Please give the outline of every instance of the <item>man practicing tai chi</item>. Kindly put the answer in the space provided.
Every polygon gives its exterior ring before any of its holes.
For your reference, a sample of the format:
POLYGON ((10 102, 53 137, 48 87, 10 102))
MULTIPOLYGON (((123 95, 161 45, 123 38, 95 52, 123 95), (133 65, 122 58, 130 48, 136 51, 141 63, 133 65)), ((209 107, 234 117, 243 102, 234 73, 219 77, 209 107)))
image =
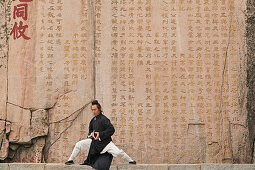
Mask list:
POLYGON ((104 154, 107 152, 115 157, 119 157, 128 162, 131 164, 136 164, 136 161, 135 161, 128 156, 124 151, 119 149, 112 141, 112 140, 111 136, 114 134, 115 130, 109 119, 104 115, 102 113, 101 106, 96 99, 92 103, 91 109, 94 115, 94 116, 91 120, 89 126, 89 130, 88 139, 82 140, 76 143, 76 144, 70 157, 66 163, 64 164, 69 165, 74 164, 74 160, 78 155, 81 152, 89 151, 87 159, 86 159, 82 165, 93 165, 100 155, 104 154))

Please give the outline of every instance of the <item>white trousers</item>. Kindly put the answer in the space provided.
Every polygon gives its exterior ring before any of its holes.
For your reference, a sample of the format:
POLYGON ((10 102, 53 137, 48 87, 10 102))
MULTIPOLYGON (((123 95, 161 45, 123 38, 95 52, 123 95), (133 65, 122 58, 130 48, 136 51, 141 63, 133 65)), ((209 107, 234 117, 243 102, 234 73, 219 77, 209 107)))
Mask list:
MULTIPOLYGON (((102 154, 107 152, 111 154, 115 157, 121 158, 122 159, 128 162, 134 161, 122 150, 120 150, 112 141, 101 151, 101 155, 102 154)), ((87 139, 83 140, 82 140, 78 142, 77 142, 69 159, 68 160, 68 161, 73 160, 77 157, 80 152, 82 152, 89 151, 92 140, 93 139, 87 139)))

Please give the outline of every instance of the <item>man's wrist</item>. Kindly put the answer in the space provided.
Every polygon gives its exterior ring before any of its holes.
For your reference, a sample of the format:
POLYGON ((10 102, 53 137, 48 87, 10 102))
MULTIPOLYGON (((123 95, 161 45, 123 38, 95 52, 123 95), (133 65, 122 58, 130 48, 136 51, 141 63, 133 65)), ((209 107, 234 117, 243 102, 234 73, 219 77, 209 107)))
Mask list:
POLYGON ((100 131, 99 133, 98 131, 99 141, 101 141, 100 135, 100 131))
POLYGON ((91 134, 86 137, 88 138, 92 138, 92 133, 89 133, 91 134))

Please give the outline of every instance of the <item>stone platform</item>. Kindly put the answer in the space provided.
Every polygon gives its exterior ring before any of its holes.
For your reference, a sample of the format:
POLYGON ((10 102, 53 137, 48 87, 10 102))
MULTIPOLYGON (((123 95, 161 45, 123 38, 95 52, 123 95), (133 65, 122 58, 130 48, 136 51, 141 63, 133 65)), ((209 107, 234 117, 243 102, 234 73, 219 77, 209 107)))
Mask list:
MULTIPOLYGON (((110 170, 255 170, 255 164, 147 164, 129 165, 125 165, 121 164, 123 165, 113 165, 110 170)), ((86 166, 82 166, 77 164, 75 165, 67 166, 63 164, 59 164, 47 163, 49 164, 42 163, 38 164, 28 163, 10 163, 12 164, 4 163, 0 163, 0 170, 92 170, 93 168, 86 166)))

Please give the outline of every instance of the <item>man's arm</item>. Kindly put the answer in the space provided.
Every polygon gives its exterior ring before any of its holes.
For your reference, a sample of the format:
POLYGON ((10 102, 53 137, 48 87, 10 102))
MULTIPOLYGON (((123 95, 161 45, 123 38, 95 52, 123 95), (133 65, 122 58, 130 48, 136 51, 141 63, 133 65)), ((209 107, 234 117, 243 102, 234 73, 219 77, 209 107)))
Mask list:
POLYGON ((87 137, 90 138, 92 138, 92 134, 93 130, 92 122, 93 118, 90 122, 89 127, 89 132, 87 137))
POLYGON ((107 118, 103 120, 103 125, 106 129, 103 131, 99 133, 99 137, 102 141, 103 140, 107 138, 110 137, 114 134, 115 130, 113 126, 108 118, 107 118))

